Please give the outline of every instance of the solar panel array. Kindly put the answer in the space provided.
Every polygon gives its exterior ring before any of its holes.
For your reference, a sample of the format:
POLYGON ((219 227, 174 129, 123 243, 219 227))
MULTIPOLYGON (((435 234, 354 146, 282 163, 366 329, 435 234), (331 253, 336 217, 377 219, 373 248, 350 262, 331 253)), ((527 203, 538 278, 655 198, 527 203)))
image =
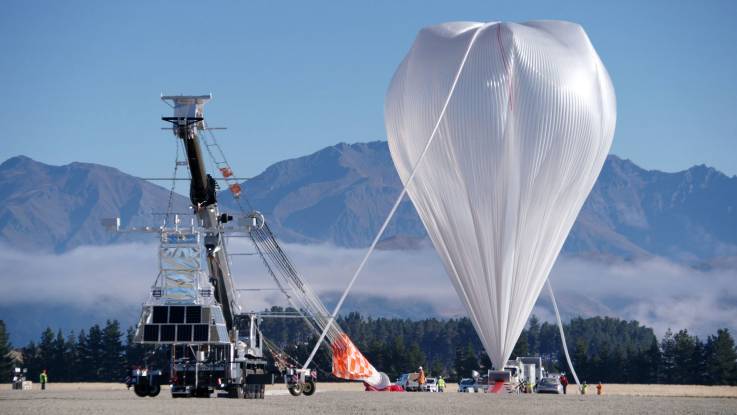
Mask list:
POLYGON ((148 343, 206 343, 211 342, 220 343, 228 341, 227 331, 222 320, 217 312, 213 313, 210 307, 205 307, 197 305, 186 306, 180 305, 163 305, 152 307, 150 321, 143 326, 143 342, 148 343))

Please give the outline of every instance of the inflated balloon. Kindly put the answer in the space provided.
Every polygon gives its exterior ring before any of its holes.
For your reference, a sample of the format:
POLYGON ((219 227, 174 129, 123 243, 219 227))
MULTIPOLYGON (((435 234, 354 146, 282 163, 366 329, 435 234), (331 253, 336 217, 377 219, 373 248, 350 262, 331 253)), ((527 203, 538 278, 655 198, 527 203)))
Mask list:
POLYGON ((395 166, 463 303, 496 369, 501 369, 510 355, 567 236, 602 167, 612 141, 616 118, 616 101, 610 78, 583 29, 578 24, 556 21, 535 21, 518 24, 502 22, 487 23, 453 22, 423 29, 395 74, 386 97, 385 114, 389 145, 395 166), (412 182, 407 181, 430 139, 430 144, 412 182))

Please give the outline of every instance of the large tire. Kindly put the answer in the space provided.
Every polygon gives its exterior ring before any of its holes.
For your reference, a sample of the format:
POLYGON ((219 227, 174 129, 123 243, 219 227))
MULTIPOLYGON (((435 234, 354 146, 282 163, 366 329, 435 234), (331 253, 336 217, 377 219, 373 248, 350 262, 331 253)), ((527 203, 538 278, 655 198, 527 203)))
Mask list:
POLYGON ((244 386, 239 384, 239 385, 232 386, 228 391, 228 396, 229 398, 242 399, 244 398, 244 386))
POLYGON ((299 384, 295 384, 287 387, 291 395, 294 396, 298 396, 302 394, 302 386, 299 384))
POLYGON ((161 386, 157 383, 149 385, 148 397, 154 397, 158 396, 161 390, 161 386))
POLYGON ((137 396, 142 397, 147 397, 149 394, 149 385, 140 384, 136 384, 135 386, 134 384, 134 391, 137 396))
POLYGON ((304 383, 303 388, 303 395, 308 396, 310 396, 314 394, 316 390, 316 386, 313 380, 309 380, 304 383))

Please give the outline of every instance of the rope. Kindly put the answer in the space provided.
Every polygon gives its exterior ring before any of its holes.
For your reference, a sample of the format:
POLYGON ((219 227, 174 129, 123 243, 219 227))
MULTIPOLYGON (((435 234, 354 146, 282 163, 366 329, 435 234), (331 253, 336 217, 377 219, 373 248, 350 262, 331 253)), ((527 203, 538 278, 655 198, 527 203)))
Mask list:
POLYGON ((180 145, 179 138, 176 141, 176 149, 175 162, 168 200, 168 204, 164 221, 164 228, 167 228, 169 222, 169 218, 171 214, 173 202, 173 196, 175 189, 176 184, 179 165, 180 145))
MULTIPOLYGON (((326 327, 328 311, 317 296, 308 285, 304 282, 291 261, 279 244, 267 223, 263 223, 260 228, 252 228, 248 234, 256 252, 261 258, 268 272, 290 304, 298 312, 313 331, 319 335, 322 328, 326 327), (286 288, 287 287, 296 295, 290 295, 286 288)), ((208 154, 212 163, 217 167, 223 166, 230 167, 220 146, 215 135, 211 130, 207 130, 211 143, 203 135, 203 140, 208 154), (212 147, 216 147, 217 153, 213 152, 212 147)), ((242 215, 248 215, 241 202, 243 199, 250 210, 254 210, 248 198, 244 196, 233 198, 242 215)), ((334 326, 327 339, 331 342, 344 332, 339 326, 334 326)), ((228 178, 224 177, 227 183, 228 178)))
POLYGON ((555 313, 560 334, 562 342, 562 345, 567 363, 570 369, 579 390, 582 389, 578 378, 569 355, 563 327, 561 319, 551 284, 549 278, 546 281, 546 283, 552 302, 555 313))
POLYGON ((478 35, 487 24, 475 31, 471 40, 460 64, 450 89, 432 132, 423 150, 414 166, 408 179, 404 184, 403 188, 365 255, 352 277, 349 283, 335 307, 322 334, 302 368, 306 368, 311 362, 327 332, 334 321, 347 296, 383 234, 385 230, 400 204, 406 193, 409 185, 413 180, 429 148, 435 137, 453 94, 472 47, 475 42, 478 35))

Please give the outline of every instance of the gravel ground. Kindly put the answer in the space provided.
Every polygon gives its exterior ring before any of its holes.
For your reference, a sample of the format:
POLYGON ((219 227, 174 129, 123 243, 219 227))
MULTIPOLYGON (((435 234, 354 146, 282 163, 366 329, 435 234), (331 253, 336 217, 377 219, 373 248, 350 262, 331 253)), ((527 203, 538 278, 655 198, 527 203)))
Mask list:
POLYGON ((101 385, 63 386, 51 384, 49 390, 13 391, 3 387, 0 391, 0 414, 118 414, 122 413, 143 414, 227 413, 268 415, 273 414, 305 413, 310 415, 333 414, 454 414, 503 412, 553 414, 627 414, 634 413, 661 414, 737 414, 737 399, 726 397, 698 397, 605 395, 601 396, 507 395, 441 393, 370 393, 355 391, 355 387, 325 385, 323 390, 311 397, 293 397, 284 394, 284 386, 271 388, 265 400, 199 399, 172 399, 165 388, 157 398, 139 398, 119 385, 101 385))

